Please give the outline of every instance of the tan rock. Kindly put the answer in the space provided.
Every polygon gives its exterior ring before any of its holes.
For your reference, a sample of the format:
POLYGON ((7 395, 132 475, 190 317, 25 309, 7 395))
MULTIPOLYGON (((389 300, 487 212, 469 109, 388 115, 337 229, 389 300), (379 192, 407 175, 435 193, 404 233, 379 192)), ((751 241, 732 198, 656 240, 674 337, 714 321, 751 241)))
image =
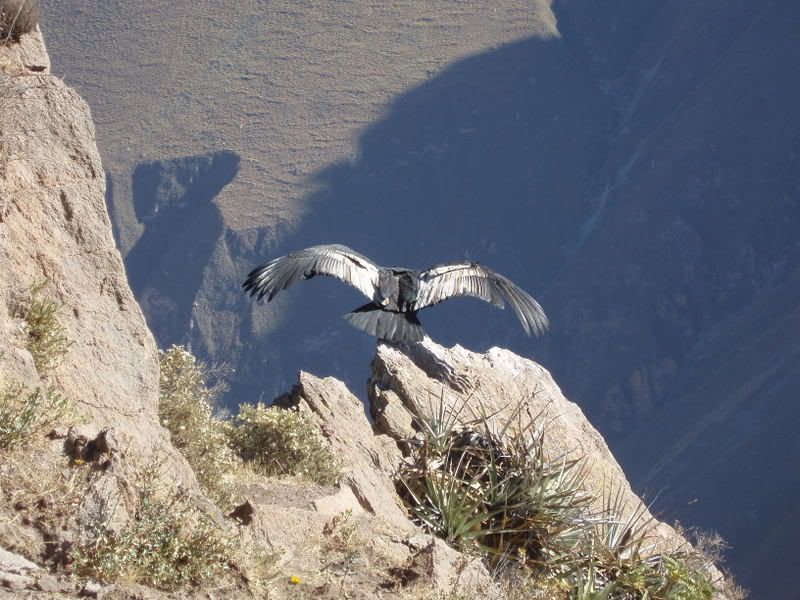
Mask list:
POLYGON ((95 131, 87 104, 58 78, 48 74, 49 62, 40 33, 23 36, 20 44, 0 48, 5 80, 0 99, 0 255, 0 330, 0 381, 16 381, 29 386, 53 385, 75 405, 78 417, 99 428, 113 428, 124 440, 119 441, 144 462, 158 458, 170 480, 196 487, 193 474, 186 463, 169 443, 168 433, 157 422, 158 364, 156 346, 130 290, 121 259, 114 242, 105 203, 105 177, 95 141, 95 131), (25 336, 18 310, 35 284, 48 282, 45 293, 62 307, 58 316, 72 344, 62 363, 49 374, 37 374, 25 345, 25 336), (48 67, 41 73, 25 68, 32 63, 48 67))
POLYGON ((379 516, 398 528, 412 529, 393 487, 392 475, 402 459, 394 439, 384 435, 375 435, 365 413, 364 406, 346 387, 343 383, 333 378, 319 378, 301 371, 298 383, 287 397, 280 400, 281 404, 294 406, 313 412, 319 421, 321 429, 331 445, 334 453, 342 462, 341 487, 348 487, 363 509, 370 514, 379 516))
POLYGON ((349 486, 343 486, 335 494, 316 499, 312 501, 313 509, 319 513, 326 515, 334 515, 349 511, 354 514, 364 513, 364 510, 359 501, 349 486))
POLYGON ((42 41, 42 37, 41 30, 37 27, 35 33, 21 36, 19 43, 11 44, 3 47, 2 52, 2 60, 0 67, 5 66, 7 70, 13 71, 19 69, 30 70, 33 68, 40 72, 49 72, 51 65, 49 57, 42 41))
MULTIPOLYGON (((650 518, 640 499, 632 492, 626 477, 599 433, 588 421, 579 407, 566 399, 548 371, 539 365, 504 349, 494 348, 483 354, 474 353, 459 346, 447 349, 426 338, 422 343, 403 348, 383 343, 379 344, 373 363, 373 373, 369 385, 369 395, 377 429, 399 440, 398 432, 403 431, 411 414, 428 414, 440 401, 457 411, 467 402, 458 420, 465 422, 482 415, 492 416, 490 420, 498 430, 510 422, 510 431, 533 422, 544 427, 546 451, 553 460, 563 456, 585 457, 587 461, 586 487, 599 499, 595 502, 600 508, 604 496, 622 490, 628 513, 643 510, 643 518, 650 518), (400 418, 399 403, 409 416, 400 418)), ((686 543, 667 525, 661 524, 660 533, 676 543, 686 543)))
POLYGON ((28 560, 23 557, 0 548, 0 587, 5 587, 12 590, 22 590, 32 587, 35 583, 35 575, 40 569, 37 565, 28 560))
POLYGON ((408 540, 408 545, 414 552, 411 564, 422 571, 425 579, 433 582, 435 588, 445 593, 468 594, 479 594, 485 598, 489 596, 493 586, 492 579, 486 567, 481 560, 463 554, 455 550, 440 539, 429 535, 416 535, 408 540))

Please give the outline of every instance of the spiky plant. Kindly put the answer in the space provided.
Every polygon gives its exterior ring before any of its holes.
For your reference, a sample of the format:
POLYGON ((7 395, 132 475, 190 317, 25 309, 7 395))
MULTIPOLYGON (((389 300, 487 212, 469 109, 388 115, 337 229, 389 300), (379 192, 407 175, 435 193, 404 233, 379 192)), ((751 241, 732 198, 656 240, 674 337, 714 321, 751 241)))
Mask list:
POLYGON ((658 554, 649 542, 653 518, 643 504, 631 509, 625 505, 626 494, 624 488, 610 489, 597 512, 597 500, 584 491, 585 467, 583 460, 571 456, 549 457, 545 451, 545 427, 534 425, 541 416, 522 418, 519 405, 501 427, 480 407, 471 410, 471 419, 465 419, 465 404, 447 403, 442 395, 436 404, 417 413, 416 422, 422 439, 409 444, 411 455, 400 471, 396 487, 416 523, 461 549, 484 557, 495 574, 524 571, 535 580, 555 580, 569 589, 573 600, 710 600, 713 589, 702 567, 686 551, 658 554))
POLYGON ((414 447, 411 464, 402 469, 397 488, 418 524, 463 549, 483 554, 494 563, 510 559, 543 563, 560 561, 575 544, 581 530, 588 525, 581 517, 583 507, 591 498, 580 490, 582 478, 579 462, 563 457, 551 462, 545 457, 542 433, 529 425, 511 435, 509 444, 489 427, 486 419, 470 422, 471 428, 458 423, 464 405, 448 406, 441 397, 437 406, 418 416, 419 429, 423 434, 422 442, 414 447))
MULTIPOLYGON (((613 582, 598 582, 594 566, 590 563, 585 571, 581 569, 576 570, 574 577, 575 579, 574 588, 569 600, 609 600, 614 597, 612 595, 617 589, 617 584, 613 582)), ((647 600, 646 596, 640 600, 647 600)))

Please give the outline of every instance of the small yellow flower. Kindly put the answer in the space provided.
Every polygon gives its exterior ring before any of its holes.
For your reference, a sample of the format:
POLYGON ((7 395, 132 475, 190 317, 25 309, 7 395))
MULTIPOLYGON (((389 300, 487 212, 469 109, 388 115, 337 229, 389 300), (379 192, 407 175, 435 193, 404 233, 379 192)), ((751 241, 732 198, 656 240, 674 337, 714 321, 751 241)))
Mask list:
POLYGON ((291 575, 289 579, 289 583, 293 585, 297 585, 301 583, 301 579, 295 575, 291 575))
POLYGON ((74 458, 73 464, 79 466, 85 464, 85 462, 84 460, 80 458, 76 458, 75 460, 74 458))

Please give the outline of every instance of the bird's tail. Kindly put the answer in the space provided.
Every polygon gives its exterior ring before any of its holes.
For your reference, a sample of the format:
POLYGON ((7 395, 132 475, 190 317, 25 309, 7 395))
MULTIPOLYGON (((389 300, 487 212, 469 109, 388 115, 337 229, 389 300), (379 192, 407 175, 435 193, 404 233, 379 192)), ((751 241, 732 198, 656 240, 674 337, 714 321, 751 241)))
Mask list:
POLYGON ((344 317, 351 325, 381 339, 397 342, 404 342, 408 343, 421 341, 424 336, 424 332, 415 312, 397 312, 387 311, 374 303, 369 303, 349 313, 344 317))

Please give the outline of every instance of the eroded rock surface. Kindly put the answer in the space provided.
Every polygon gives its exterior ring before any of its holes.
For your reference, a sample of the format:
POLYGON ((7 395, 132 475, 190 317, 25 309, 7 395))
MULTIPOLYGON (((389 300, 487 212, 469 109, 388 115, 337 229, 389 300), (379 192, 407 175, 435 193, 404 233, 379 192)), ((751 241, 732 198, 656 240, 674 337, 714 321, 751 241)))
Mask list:
POLYGON ((402 459, 396 443, 391 437, 374 433, 365 413, 363 405, 346 387, 343 383, 333 378, 319 378, 301 371, 298 383, 289 395, 278 400, 282 405, 295 407, 312 412, 319 421, 323 434, 331 444, 334 454, 342 461, 343 469, 341 483, 342 490, 335 497, 316 501, 319 507, 335 504, 344 509, 362 510, 374 515, 378 515, 394 526, 411 531, 413 527, 408 520, 394 491, 392 476, 402 459))
MULTIPOLYGON (((584 458, 587 466, 585 483, 587 490, 595 496, 596 507, 602 511, 605 499, 621 495, 624 515, 639 514, 640 521, 651 521, 650 543, 658 550, 691 549, 691 545, 668 524, 655 520, 639 498, 632 490, 624 473, 601 436, 577 405, 566 398, 548 371, 536 363, 496 346, 482 355, 457 346, 446 348, 426 338, 422 343, 408 346, 379 343, 373 363, 373 374, 369 382, 369 398, 376 431, 401 443, 415 435, 414 415, 431 414, 441 403, 459 413, 459 421, 463 423, 486 415, 498 431, 508 425, 511 432, 532 423, 544 429, 545 450, 551 459, 562 457, 584 458)), ((722 585, 722 575, 712 564, 707 568, 713 580, 722 585)))
POLYGON ((546 449, 553 460, 565 456, 574 458, 585 457, 588 464, 586 485, 599 498, 623 489, 630 510, 638 509, 642 502, 632 492, 625 475, 600 434, 587 420, 579 406, 566 399, 548 371, 536 363, 501 348, 493 348, 484 354, 475 353, 458 346, 448 349, 427 338, 422 343, 407 347, 379 343, 373 366, 373 374, 369 384, 369 396, 377 430, 397 440, 412 437, 415 432, 412 415, 429 414, 441 401, 454 411, 460 411, 460 421, 465 422, 485 414, 501 429, 511 420, 511 431, 532 423, 544 428, 546 449))
POLYGON ((58 77, 29 67, 50 64, 39 33, 23 37, 21 45, 1 49, 3 81, 0 115, 0 263, 0 335, 0 381, 20 383, 31 387, 53 385, 74 404, 78 417, 100 428, 112 428, 125 439, 124 444, 145 461, 158 456, 170 478, 194 487, 194 475, 169 441, 157 418, 158 386, 157 348, 128 285, 121 257, 115 246, 104 198, 105 178, 95 141, 95 131, 87 104, 58 77), (26 336, 19 309, 28 301, 32 287, 47 283, 41 294, 59 304, 58 318, 71 344, 62 362, 49 373, 38 373, 26 345, 26 336))

